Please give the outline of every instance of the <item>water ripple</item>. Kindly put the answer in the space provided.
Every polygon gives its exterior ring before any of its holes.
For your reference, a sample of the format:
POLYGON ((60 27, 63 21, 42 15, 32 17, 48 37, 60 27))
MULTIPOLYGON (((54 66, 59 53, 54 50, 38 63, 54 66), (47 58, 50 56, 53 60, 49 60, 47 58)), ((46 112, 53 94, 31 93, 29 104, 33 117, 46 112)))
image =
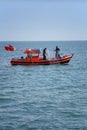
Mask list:
MULTIPOLYGON (((86 130, 87 128, 87 74, 87 61, 85 56, 84 58, 84 54, 87 55, 87 49, 86 51, 87 46, 80 43, 76 44, 72 43, 74 50, 73 50, 75 55, 68 65, 61 65, 39 66, 12 66, 9 64, 10 56, 10 52, 7 57, 7 51, 6 53, 1 50, 2 55, 6 58, 3 59, 1 56, 0 65, 0 129, 3 130, 57 130, 86 130)), ((61 47, 65 47, 65 49, 68 53, 70 50, 66 48, 70 48, 72 52, 72 50, 71 43, 61 43, 61 47)), ((21 47, 29 46, 29 44, 25 42, 25 44, 14 44, 17 46, 23 46, 21 47)), ((19 55, 19 51, 18 53, 11 54, 11 55, 16 57, 17 54, 19 55)), ((52 47, 57 44, 54 42, 52 45, 52 47)), ((38 44, 35 43, 36 47, 38 44)), ((47 45, 47 43, 44 44, 47 45)))

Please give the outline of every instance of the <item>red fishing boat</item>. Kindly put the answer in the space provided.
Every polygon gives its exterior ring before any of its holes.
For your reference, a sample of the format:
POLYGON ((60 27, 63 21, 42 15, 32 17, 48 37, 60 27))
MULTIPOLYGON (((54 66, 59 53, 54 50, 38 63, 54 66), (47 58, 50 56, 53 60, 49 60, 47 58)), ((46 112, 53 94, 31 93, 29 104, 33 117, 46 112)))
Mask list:
POLYGON ((59 59, 53 58, 48 58, 45 60, 44 61, 42 56, 41 58, 39 55, 41 53, 40 50, 36 49, 27 49, 23 51, 25 52, 23 53, 27 54, 26 58, 20 57, 22 58, 12 58, 10 62, 12 66, 13 65, 45 65, 60 64, 64 64, 69 62, 73 56, 73 54, 63 56, 59 59))

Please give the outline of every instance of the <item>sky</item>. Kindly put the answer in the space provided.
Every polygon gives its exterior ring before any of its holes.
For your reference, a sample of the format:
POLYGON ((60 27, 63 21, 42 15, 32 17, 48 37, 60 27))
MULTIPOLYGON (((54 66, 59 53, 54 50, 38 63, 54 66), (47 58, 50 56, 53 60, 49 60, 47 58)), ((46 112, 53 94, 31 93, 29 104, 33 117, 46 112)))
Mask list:
POLYGON ((0 0, 0 41, 57 41, 76 40, 87 40, 87 4, 86 0, 0 0))

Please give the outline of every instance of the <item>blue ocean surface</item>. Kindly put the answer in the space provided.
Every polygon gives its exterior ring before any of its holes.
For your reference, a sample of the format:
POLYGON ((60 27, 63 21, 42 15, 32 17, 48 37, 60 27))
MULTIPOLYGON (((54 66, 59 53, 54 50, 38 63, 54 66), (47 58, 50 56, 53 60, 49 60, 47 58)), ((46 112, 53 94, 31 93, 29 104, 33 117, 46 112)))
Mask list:
POLYGON ((0 42, 0 130, 87 130, 87 41, 50 41, 34 42, 28 41, 30 42, 19 41, 21 42, 11 41, 6 42, 2 41, 4 42, 0 42), (17 58, 25 55, 23 54, 23 50, 27 48, 38 48, 42 49, 46 47, 49 49, 49 57, 53 56, 55 55, 53 50, 54 50, 57 45, 60 49, 60 52, 61 56, 71 54, 73 53, 74 55, 70 62, 68 64, 64 65, 50 65, 28 66, 12 66, 10 63, 10 59, 14 57, 17 58), (17 48, 14 52, 11 52, 4 50, 4 46, 8 45, 10 44, 17 48))

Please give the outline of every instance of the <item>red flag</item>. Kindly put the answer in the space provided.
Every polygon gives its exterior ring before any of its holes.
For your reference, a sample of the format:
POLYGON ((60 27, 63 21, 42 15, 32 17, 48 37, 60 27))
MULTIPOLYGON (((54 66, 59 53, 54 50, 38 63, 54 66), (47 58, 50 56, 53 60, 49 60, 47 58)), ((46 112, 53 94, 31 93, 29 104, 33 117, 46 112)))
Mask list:
POLYGON ((3 48, 7 51, 14 51, 16 48, 11 45, 7 46, 6 46, 3 48))

